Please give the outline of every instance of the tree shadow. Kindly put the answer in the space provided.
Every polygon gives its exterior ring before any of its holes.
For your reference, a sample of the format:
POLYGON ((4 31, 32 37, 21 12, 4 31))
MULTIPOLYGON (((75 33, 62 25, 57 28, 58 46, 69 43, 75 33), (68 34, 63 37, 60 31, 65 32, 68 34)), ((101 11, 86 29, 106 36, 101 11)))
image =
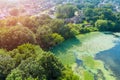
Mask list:
POLYGON ((112 35, 116 38, 120 38, 120 35, 118 35, 113 32, 101 32, 107 35, 112 35))
POLYGON ((66 40, 62 43, 52 48, 54 49, 51 49, 51 53, 52 52, 56 54, 62 53, 65 54, 68 50, 74 46, 80 45, 81 44, 80 40, 79 40, 75 37, 67 40, 66 40))

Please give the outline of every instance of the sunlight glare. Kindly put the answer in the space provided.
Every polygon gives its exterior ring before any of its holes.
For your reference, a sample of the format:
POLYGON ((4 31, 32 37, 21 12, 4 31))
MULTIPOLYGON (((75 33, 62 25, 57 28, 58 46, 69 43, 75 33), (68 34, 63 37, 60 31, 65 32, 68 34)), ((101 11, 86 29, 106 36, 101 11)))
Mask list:
POLYGON ((19 0, 6 0, 11 3, 19 2, 19 0))

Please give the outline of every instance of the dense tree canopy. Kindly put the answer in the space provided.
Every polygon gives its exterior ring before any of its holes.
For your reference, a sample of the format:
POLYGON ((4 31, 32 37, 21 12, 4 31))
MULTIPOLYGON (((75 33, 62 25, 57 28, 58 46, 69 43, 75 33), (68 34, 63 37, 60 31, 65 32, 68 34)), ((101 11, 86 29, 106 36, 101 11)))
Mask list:
POLYGON ((11 50, 22 44, 27 43, 33 43, 34 45, 35 41, 35 37, 33 33, 27 28, 20 26, 16 26, 14 27, 5 27, 1 28, 0 35, 0 48, 5 48, 3 49, 11 50))
MULTIPOLYGON (((24 44, 13 50, 8 52, 4 50, 0 50, 0 79, 3 80, 6 78, 6 80, 30 80, 28 79, 37 80, 35 79, 40 80, 56 80, 62 77, 66 78, 65 79, 69 78, 68 76, 64 76, 63 74, 67 75, 67 73, 63 73, 64 71, 68 71, 62 64, 54 55, 49 52, 47 52, 43 51, 40 47, 34 45, 28 44, 24 44)), ((69 70, 71 75, 75 76, 71 70, 69 70)), ((77 78, 77 80, 78 80, 78 79, 77 75, 75 78, 77 78)), ((74 78, 72 79, 74 80, 74 78)))
POLYGON ((95 28, 96 26, 99 30, 104 31, 108 31, 106 30, 110 31, 114 31, 115 23, 111 21, 103 20, 97 20, 95 24, 95 28))
POLYGON ((65 5, 62 5, 57 7, 57 11, 56 14, 58 18, 70 18, 74 16, 75 11, 77 11, 78 10, 76 6, 69 4, 65 5))

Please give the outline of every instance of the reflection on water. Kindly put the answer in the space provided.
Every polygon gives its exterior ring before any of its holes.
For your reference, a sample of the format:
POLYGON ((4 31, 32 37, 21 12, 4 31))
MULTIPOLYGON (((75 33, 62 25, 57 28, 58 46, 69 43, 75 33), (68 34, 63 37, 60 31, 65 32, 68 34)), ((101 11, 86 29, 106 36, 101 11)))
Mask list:
POLYGON ((96 54, 96 55, 95 59, 99 59, 103 61, 105 64, 105 66, 109 67, 113 72, 115 74, 114 77, 115 75, 118 79, 119 80, 120 78, 120 39, 118 35, 116 35, 115 34, 115 38, 117 36, 118 40, 112 42, 116 43, 115 44, 115 46, 110 49, 102 51, 96 54))

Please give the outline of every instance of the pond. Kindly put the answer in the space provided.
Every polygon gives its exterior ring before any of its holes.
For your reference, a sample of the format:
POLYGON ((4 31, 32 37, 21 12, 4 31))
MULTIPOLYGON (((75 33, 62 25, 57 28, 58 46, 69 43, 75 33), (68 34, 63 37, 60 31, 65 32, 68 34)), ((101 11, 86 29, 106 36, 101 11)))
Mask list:
POLYGON ((55 47, 51 50, 60 60, 64 65, 68 65, 72 67, 73 71, 77 74, 80 75, 80 79, 83 80, 115 80, 119 80, 120 76, 120 42, 120 37, 119 39, 120 34, 119 33, 101 32, 93 32, 91 33, 86 34, 82 35, 79 35, 74 38, 64 41, 63 43, 55 47))

